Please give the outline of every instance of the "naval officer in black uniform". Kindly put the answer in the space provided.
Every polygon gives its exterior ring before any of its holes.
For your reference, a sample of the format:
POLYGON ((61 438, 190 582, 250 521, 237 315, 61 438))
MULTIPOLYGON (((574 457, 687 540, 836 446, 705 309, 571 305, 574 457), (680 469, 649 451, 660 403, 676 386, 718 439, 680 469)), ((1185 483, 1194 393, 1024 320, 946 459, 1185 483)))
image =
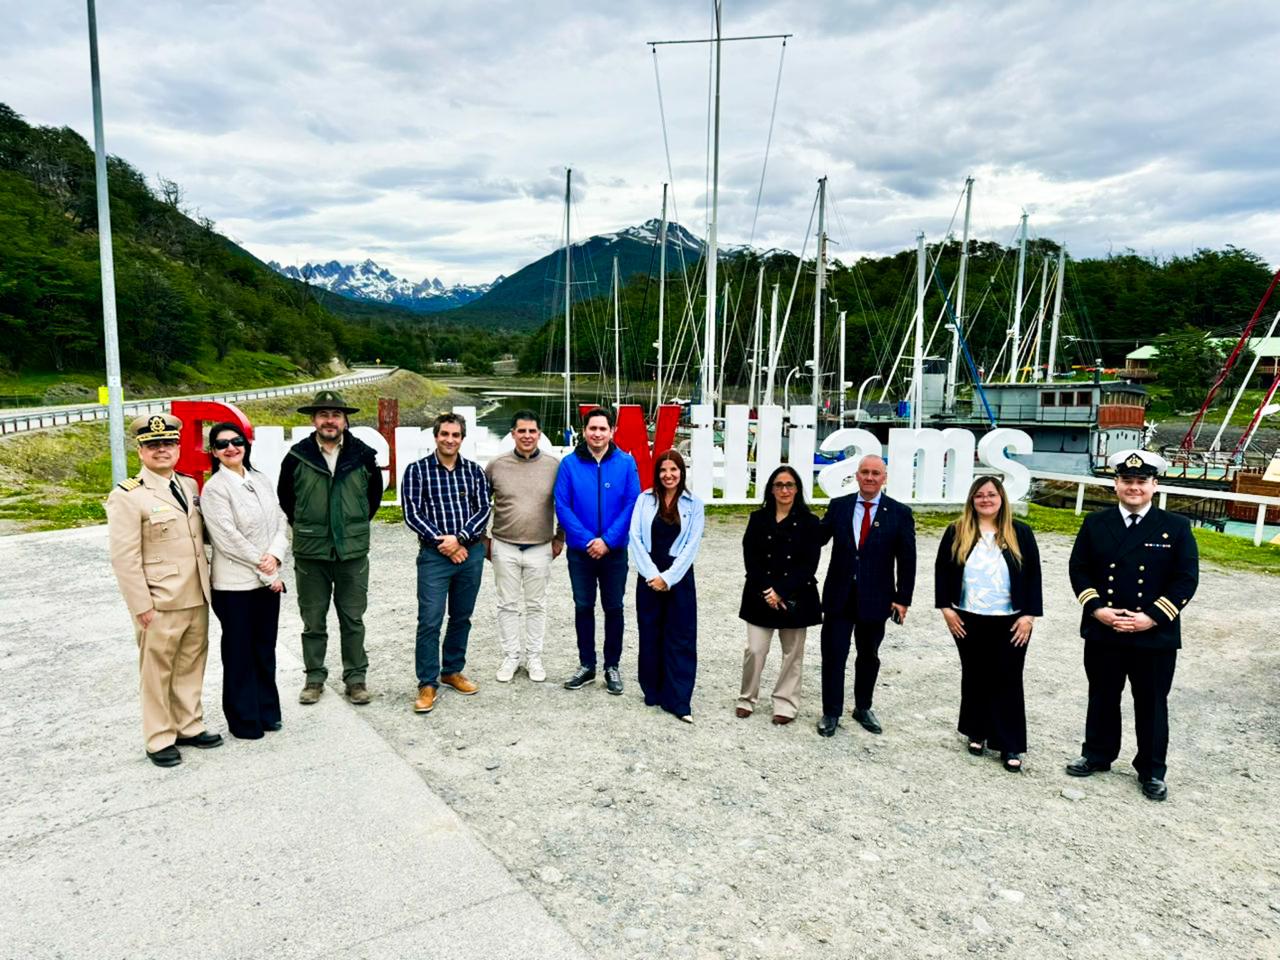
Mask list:
POLYGON ((1180 613, 1193 596, 1198 582, 1198 550, 1188 521, 1151 504, 1157 485, 1156 476, 1166 463, 1160 456, 1141 450, 1125 450, 1108 459, 1114 470, 1118 506, 1089 514, 1075 541, 1069 564, 1070 582, 1083 609, 1081 635, 1085 639, 1084 664, 1090 688, 1083 755, 1066 766, 1068 775, 1085 776, 1110 769, 1121 748, 1121 700, 1126 678, 1132 693, 1138 751, 1133 761, 1145 797, 1164 801, 1168 731, 1167 701, 1180 645, 1180 613))

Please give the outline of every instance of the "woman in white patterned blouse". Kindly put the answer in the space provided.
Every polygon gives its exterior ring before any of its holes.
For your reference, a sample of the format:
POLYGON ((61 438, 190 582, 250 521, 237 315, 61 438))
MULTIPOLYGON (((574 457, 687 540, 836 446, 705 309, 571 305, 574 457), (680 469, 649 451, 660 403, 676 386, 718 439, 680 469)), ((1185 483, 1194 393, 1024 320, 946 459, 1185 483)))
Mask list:
POLYGON ((999 752, 1006 771, 1020 772, 1027 743, 1022 671, 1035 618, 1043 614, 1040 561, 1034 535, 1028 525, 1014 519, 1002 482, 996 477, 978 477, 970 487, 961 517, 948 527, 942 539, 935 564, 935 603, 956 643, 962 666, 959 731, 968 738, 970 753, 980 757, 988 746, 999 752))

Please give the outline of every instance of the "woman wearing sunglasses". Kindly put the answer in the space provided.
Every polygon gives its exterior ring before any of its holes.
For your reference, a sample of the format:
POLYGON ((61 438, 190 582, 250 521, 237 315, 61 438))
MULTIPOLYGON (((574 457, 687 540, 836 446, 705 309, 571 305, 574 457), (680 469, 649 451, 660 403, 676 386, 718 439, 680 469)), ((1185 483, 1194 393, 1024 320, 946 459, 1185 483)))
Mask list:
POLYGON ((798 713, 806 628, 822 622, 816 575, 822 541, 818 519, 808 508, 797 471, 785 464, 774 471, 764 486, 762 506, 751 513, 742 543, 746 574, 739 615, 748 625, 740 692, 736 707, 737 718, 751 717, 759 695, 759 686, 775 630, 778 634, 783 657, 772 695, 772 723, 779 725, 789 724, 798 713))
POLYGON ((285 590, 280 568, 287 551, 287 522, 277 500, 274 483, 250 464, 251 444, 239 426, 228 422, 216 424, 208 434, 213 471, 201 494, 201 507, 213 552, 211 577, 212 607, 222 626, 221 650, 224 672, 222 704, 230 732, 241 740, 262 738, 264 730, 279 730, 282 726, 280 702, 275 680, 275 652, 281 593, 285 590))

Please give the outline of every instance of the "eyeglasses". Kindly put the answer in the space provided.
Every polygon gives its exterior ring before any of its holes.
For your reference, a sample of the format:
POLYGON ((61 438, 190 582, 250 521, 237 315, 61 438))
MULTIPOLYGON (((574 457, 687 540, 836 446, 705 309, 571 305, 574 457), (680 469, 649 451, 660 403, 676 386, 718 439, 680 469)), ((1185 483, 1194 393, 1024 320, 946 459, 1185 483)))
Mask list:
POLYGON ((793 482, 788 481, 786 482, 776 482, 772 485, 774 490, 784 491, 797 489, 797 484, 793 482))
POLYGON ((212 447, 216 450, 221 451, 233 446, 237 448, 243 448, 247 445, 244 438, 237 436, 232 438, 216 440, 212 442, 212 447))

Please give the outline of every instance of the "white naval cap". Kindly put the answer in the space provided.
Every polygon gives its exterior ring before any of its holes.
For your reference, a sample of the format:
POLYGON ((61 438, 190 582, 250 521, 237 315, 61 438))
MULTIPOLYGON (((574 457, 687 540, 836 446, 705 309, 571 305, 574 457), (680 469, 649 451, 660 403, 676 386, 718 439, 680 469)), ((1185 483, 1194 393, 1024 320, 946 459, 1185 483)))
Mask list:
POLYGON ((1108 465, 1120 476, 1155 476, 1162 472, 1168 466, 1168 462, 1158 454, 1148 451, 1134 448, 1119 451, 1108 458, 1108 465))

